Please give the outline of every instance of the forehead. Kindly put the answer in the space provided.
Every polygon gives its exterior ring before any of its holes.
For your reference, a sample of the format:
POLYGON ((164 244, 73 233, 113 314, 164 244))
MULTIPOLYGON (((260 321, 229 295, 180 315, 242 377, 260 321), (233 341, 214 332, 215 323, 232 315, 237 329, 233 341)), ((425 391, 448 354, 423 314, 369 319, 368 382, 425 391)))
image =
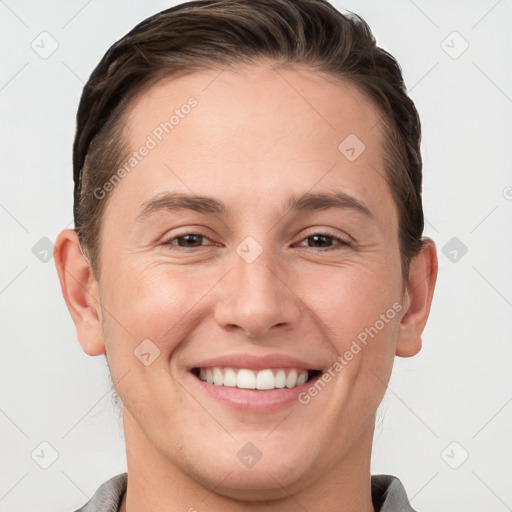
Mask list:
POLYGON ((292 69, 263 64, 239 68, 220 68, 195 72, 179 78, 165 79, 138 94, 129 105, 124 116, 125 127, 124 134, 131 152, 145 153, 135 161, 132 153, 126 157, 128 175, 115 192, 131 211, 130 216, 135 219, 141 204, 162 191, 173 189, 205 195, 215 190, 234 203, 253 199, 258 201, 260 206, 279 202, 279 191, 283 191, 283 198, 315 188, 324 191, 340 187, 371 203, 391 201, 387 190, 382 153, 382 126, 379 109, 352 84, 314 71, 304 66, 296 66, 292 69))
MULTIPOLYGON (((375 128, 380 125, 381 117, 379 109, 367 96, 352 83, 325 73, 316 71, 302 64, 282 67, 264 61, 244 66, 238 65, 192 72, 177 78, 165 78, 136 95, 125 111, 125 121, 130 141, 140 140, 171 118, 174 111, 180 118, 171 122, 175 126, 182 124, 179 131, 187 130, 185 123, 181 123, 186 104, 192 98, 196 99, 198 108, 194 108, 193 118, 201 117, 201 126, 208 134, 221 136, 229 129, 241 139, 256 132, 261 140, 264 135, 269 141, 289 132, 290 137, 307 136, 313 141, 324 140, 332 150, 332 137, 325 137, 326 131, 337 138, 357 131, 360 139, 379 138, 380 130, 375 128), (304 121, 299 125, 295 124, 299 117, 304 121), (243 132, 236 132, 239 127, 244 127, 243 132), (263 133, 262 128, 273 128, 263 133)), ((199 127, 196 123, 192 131, 200 138, 199 127)))

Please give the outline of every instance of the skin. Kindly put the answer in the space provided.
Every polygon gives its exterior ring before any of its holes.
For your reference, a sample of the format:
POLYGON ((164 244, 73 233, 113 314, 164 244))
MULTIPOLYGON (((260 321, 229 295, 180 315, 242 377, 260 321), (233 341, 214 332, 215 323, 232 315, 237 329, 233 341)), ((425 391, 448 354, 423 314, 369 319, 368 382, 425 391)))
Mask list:
POLYGON ((71 229, 61 232, 56 242, 55 259, 65 301, 75 323, 80 344, 89 356, 107 354, 112 378, 122 402, 129 481, 121 510, 145 512, 150 510, 267 511, 373 511, 370 490, 370 460, 376 410, 387 387, 395 355, 409 358, 421 350, 421 337, 429 312, 437 274, 436 248, 432 240, 426 238, 421 253, 412 260, 408 284, 401 281, 397 209, 385 180, 380 117, 376 107, 351 84, 336 82, 303 67, 273 69, 271 63, 263 61, 245 68, 204 71, 156 84, 134 99, 125 116, 131 148, 136 150, 157 125, 194 95, 199 104, 110 192, 100 237, 101 275, 97 283, 71 229), (308 405, 296 403, 273 412, 239 412, 201 392, 187 368, 195 362, 227 353, 263 355, 273 352, 291 355, 327 370, 361 333, 396 303, 403 308, 308 405), (157 212, 142 222, 135 221, 145 201, 166 190, 213 196, 232 208, 227 216, 185 210, 157 212), (370 209, 373 219, 349 209, 286 213, 286 201, 291 193, 334 191, 349 193, 370 209), (337 148, 348 134, 356 134, 367 149, 351 162, 337 148), (132 353, 143 339, 151 339, 161 354, 147 367, 132 353), (249 264, 235 250, 248 235, 255 239, 264 252, 249 264), (240 462, 236 453, 250 441, 263 455, 251 469, 240 462), (350 245, 328 238, 325 246, 309 236, 327 231, 350 245), (175 237, 191 233, 204 235, 187 245, 175 237))

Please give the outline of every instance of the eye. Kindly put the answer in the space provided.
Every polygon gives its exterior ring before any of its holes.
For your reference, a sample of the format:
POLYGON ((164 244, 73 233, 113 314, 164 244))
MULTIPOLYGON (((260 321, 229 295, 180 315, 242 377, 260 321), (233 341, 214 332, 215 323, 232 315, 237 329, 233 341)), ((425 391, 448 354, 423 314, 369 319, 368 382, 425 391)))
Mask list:
POLYGON ((166 241, 161 245, 169 246, 185 248, 191 248, 200 247, 206 244, 201 243, 202 240, 209 240, 207 237, 198 233, 186 233, 186 234, 175 237, 166 241), (178 243, 174 243, 174 241, 178 241, 178 243))
POLYGON ((324 250, 322 251, 334 250, 337 248, 344 247, 352 245, 347 241, 330 233, 326 232, 324 233, 315 233, 310 235, 302 240, 299 246, 305 246, 301 243, 304 241, 312 241, 313 245, 307 245, 307 247, 312 248, 319 248, 324 250), (337 245, 331 242, 337 242, 337 245))
MULTIPOLYGON (((333 234, 326 232, 321 233, 319 232, 310 235, 303 239, 298 245, 303 247, 314 248, 318 248, 324 251, 333 250, 345 247, 352 245, 349 242, 333 234), (302 243, 306 241, 306 246, 302 243)), ((209 245, 203 241, 209 241, 209 238, 199 233, 187 233, 174 237, 162 243, 165 246, 170 246, 171 249, 192 249, 207 246, 209 245)))

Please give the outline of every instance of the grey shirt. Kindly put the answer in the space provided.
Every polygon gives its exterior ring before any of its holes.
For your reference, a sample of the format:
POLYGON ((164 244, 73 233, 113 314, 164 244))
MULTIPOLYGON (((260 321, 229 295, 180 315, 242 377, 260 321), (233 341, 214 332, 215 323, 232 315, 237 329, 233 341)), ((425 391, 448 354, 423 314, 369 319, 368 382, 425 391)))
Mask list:
MULTIPOLYGON (((371 480, 371 484, 372 500, 375 512, 415 512, 409 503, 404 487, 397 477, 389 475, 372 475, 371 480)), ((91 499, 82 507, 74 512, 118 512, 122 499, 127 487, 127 472, 115 476, 103 483, 97 490, 91 499)))

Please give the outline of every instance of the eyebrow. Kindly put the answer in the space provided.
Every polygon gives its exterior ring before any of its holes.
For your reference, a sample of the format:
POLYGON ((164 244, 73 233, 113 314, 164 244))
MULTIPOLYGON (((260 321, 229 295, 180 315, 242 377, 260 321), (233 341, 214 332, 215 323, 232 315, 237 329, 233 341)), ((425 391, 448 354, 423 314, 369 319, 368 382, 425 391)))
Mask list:
MULTIPOLYGON (((137 223, 145 220, 155 212, 164 211, 191 210, 203 213, 228 216, 232 209, 215 198, 202 195, 193 195, 175 192, 165 192, 143 203, 141 212, 136 217, 137 223)), ((300 195, 293 194, 289 197, 287 205, 288 210, 299 212, 321 211, 332 208, 355 211, 370 219, 375 219, 374 215, 364 203, 352 196, 343 192, 321 193, 308 193, 300 195)))

